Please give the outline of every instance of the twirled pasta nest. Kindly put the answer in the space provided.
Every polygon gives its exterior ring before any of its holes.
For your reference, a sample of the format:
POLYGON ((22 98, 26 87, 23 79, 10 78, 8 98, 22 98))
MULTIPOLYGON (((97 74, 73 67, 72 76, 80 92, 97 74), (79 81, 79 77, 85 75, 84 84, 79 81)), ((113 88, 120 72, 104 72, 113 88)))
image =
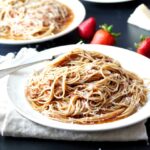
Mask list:
POLYGON ((40 72, 35 73, 30 79, 26 88, 26 96, 28 100, 31 104, 34 109, 47 116, 52 119, 57 120, 63 122, 67 122, 81 124, 94 124, 108 122, 113 121, 127 117, 132 114, 136 112, 139 108, 145 104, 147 99, 147 90, 144 85, 143 80, 139 78, 136 74, 130 72, 121 67, 119 63, 113 59, 100 53, 91 51, 87 51, 80 49, 76 49, 58 58, 53 61, 40 72))

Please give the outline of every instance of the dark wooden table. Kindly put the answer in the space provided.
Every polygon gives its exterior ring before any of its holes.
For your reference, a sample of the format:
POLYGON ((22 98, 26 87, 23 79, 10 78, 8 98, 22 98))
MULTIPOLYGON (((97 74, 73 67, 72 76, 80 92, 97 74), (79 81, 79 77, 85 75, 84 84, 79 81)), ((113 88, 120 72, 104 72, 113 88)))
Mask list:
MULTIPOLYGON (((130 2, 111 4, 107 4, 93 3, 82 1, 86 9, 87 13, 86 18, 93 16, 96 18, 97 22, 97 29, 100 24, 106 23, 115 25, 114 26, 114 31, 119 32, 121 32, 121 36, 118 39, 116 45, 117 46, 129 49, 133 51, 135 50, 134 45, 135 42, 139 41, 139 37, 141 34, 146 35, 150 35, 150 32, 147 31, 128 24, 127 23, 127 19, 132 12, 133 12, 136 7, 142 3, 145 3, 150 9, 150 0, 136 0, 130 2)), ((150 147, 146 141, 128 142, 78 142, 66 141, 44 140, 24 138, 1 137, 0 138, 0 150, 25 150, 29 149, 34 150, 48 150, 52 149, 59 150, 59 149, 64 150, 71 150, 69 149, 77 150, 75 149, 82 150, 97 150, 101 148, 103 150, 124 149, 133 150, 137 149, 148 150, 150 149, 150 147)), ((0 43, 0 54, 3 55, 7 54, 9 52, 17 52, 22 47, 35 47, 40 51, 49 48, 61 45, 73 44, 79 42, 80 40, 76 30, 63 37, 56 39, 52 41, 30 45, 19 45, 15 46, 11 45, 1 45, 0 43)), ((149 136, 149 140, 150 138, 150 121, 147 121, 146 125, 149 136)))

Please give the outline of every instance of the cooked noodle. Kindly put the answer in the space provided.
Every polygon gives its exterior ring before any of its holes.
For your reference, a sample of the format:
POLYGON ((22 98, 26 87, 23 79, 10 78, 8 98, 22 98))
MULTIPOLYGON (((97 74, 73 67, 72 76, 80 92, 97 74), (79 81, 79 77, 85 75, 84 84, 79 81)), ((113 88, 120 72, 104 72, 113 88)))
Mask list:
POLYGON ((56 0, 1 0, 0 3, 0 38, 3 39, 25 40, 41 38, 47 36, 53 35, 61 31, 69 25, 73 18, 73 14, 71 10, 68 7, 61 3, 56 0))
POLYGON ((35 72, 28 84, 26 88, 26 96, 29 101, 34 109, 47 116, 52 119, 57 120, 63 122, 67 122, 81 124, 91 124, 102 123, 116 120, 127 117, 135 112, 142 106, 146 103, 147 97, 147 90, 144 85, 143 80, 133 73, 130 72, 121 67, 119 63, 113 59, 109 57, 97 52, 87 51, 80 49, 76 49, 56 59, 49 64, 43 71, 39 72, 35 72))

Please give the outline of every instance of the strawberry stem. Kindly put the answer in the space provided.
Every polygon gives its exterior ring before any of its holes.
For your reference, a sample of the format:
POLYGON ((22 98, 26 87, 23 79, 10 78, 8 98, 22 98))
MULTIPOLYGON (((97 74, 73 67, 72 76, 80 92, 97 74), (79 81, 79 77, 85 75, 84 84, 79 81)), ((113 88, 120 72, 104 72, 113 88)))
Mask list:
POLYGON ((107 29, 111 34, 113 27, 112 25, 111 25, 107 27, 107 29))
POLYGON ((112 32, 113 28, 113 25, 110 25, 104 24, 99 27, 104 30, 109 32, 112 36, 116 37, 120 36, 121 33, 116 33, 112 32))
POLYGON ((76 45, 80 44, 84 44, 84 42, 85 41, 81 40, 75 44, 78 44, 76 45))
POLYGON ((140 41, 144 41, 148 36, 144 35, 140 35, 140 41))
POLYGON ((115 37, 119 37, 121 34, 122 33, 110 33, 115 37))
POLYGON ((139 47, 139 43, 134 43, 134 47, 137 49, 139 47))

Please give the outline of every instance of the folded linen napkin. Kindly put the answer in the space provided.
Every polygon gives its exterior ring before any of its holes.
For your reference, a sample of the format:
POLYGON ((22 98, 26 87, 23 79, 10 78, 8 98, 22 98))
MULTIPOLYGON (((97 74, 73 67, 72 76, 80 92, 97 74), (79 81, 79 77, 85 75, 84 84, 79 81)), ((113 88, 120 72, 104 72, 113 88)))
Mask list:
MULTIPOLYGON (((0 104, 0 132, 2 136, 24 137, 29 137, 45 139, 69 140, 88 141, 129 141, 146 140, 148 139, 146 130, 145 125, 145 121, 139 123, 135 125, 124 128, 113 130, 108 131, 92 132, 79 132, 63 130, 56 129, 42 126, 31 121, 27 119, 22 116, 17 112, 16 111, 10 102, 8 96, 7 97, 6 85, 8 77, 3 77, 5 78, 0 79, 0 89, 1 93, 0 104)), ((3 67, 9 66, 13 64, 18 64, 37 53, 39 53, 35 51, 37 50, 24 48, 16 55, 15 59, 13 54, 9 54, 4 57, 0 56, 0 68, 5 68, 3 67)))
POLYGON ((150 9, 144 4, 140 4, 129 17, 127 21, 128 23, 138 27, 141 28, 145 29, 146 30, 150 30, 150 9))

